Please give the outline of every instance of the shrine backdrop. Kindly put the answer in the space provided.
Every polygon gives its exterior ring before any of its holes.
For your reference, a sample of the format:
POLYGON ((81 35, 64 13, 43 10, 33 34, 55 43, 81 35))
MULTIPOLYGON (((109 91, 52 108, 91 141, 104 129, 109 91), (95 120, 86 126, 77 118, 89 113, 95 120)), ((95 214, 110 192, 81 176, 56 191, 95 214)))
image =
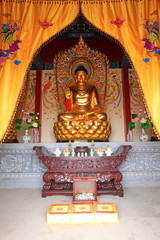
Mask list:
MULTIPOLYGON (((109 142, 125 142, 124 119, 124 94, 122 82, 122 78, 123 70, 119 68, 112 68, 108 70, 107 87, 106 105, 108 120, 111 124, 112 128, 111 134, 109 137, 109 142)), ((41 103, 40 101, 41 109, 41 143, 55 143, 56 141, 55 135, 53 133, 53 125, 57 120, 59 104, 57 101, 57 95, 55 89, 55 84, 56 78, 54 74, 54 69, 50 70, 42 70, 42 74, 41 83, 42 87, 41 92, 41 103)), ((144 112, 144 106, 140 89, 137 80, 134 69, 128 69, 129 81, 130 103, 131 113, 138 112, 141 108, 144 112)), ((35 92, 36 84, 36 70, 30 70, 29 77, 26 92, 26 100, 24 108, 27 112, 35 112, 36 98, 36 90, 35 92)), ((138 142, 140 141, 141 129, 138 128, 133 130, 132 135, 129 134, 127 137, 128 141, 138 142)), ((24 134, 24 130, 20 130, 22 131, 17 131, 17 138, 19 143, 23 142, 22 141, 22 137, 24 134)), ((33 130, 29 130, 29 134, 31 137, 31 142, 33 142, 34 138, 33 130)), ((151 136, 151 129, 147 129, 146 132, 149 136, 149 140, 151 136)))
POLYGON ((149 114, 156 128, 158 134, 160 137, 160 113, 159 109, 160 103, 160 52, 159 29, 158 23, 160 18, 159 13, 159 1, 155 0, 122 0, 114 1, 110 0, 106 1, 97 0, 65 1, 60 0, 52 1, 38 1, 40 0, 18 2, 1 0, 0 5, 0 24, 1 22, 0 43, 0 111, 1 115, 0 120, 0 140, 4 138, 9 123, 13 120, 15 112, 16 106, 20 97, 26 74, 37 51, 45 42, 72 23, 77 16, 81 5, 82 12, 89 21, 96 27, 120 42, 126 53, 131 58, 131 63, 135 68, 140 81, 140 85, 143 91, 145 103, 149 114))

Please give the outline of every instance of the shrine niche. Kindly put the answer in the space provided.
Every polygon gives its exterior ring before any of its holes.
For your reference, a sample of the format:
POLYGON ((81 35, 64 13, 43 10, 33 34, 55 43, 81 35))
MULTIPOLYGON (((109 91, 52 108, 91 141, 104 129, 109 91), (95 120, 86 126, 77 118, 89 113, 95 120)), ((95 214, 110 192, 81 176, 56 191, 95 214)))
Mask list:
POLYGON ((58 54, 54 60, 54 73, 56 77, 57 87, 57 100, 59 113, 58 116, 58 122, 55 123, 54 128, 55 137, 60 141, 81 139, 102 140, 107 140, 111 132, 111 124, 107 121, 106 108, 106 93, 107 85, 108 65, 109 63, 107 57, 103 54, 95 50, 89 48, 81 36, 78 43, 72 48, 58 54))

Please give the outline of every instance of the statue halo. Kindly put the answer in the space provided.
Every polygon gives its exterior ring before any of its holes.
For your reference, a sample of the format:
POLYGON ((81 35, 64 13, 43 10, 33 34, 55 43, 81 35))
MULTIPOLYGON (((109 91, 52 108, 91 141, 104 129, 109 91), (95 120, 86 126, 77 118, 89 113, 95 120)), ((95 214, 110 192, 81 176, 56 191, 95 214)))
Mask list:
POLYGON ((92 77, 93 75, 93 67, 91 63, 92 62, 90 62, 87 60, 83 58, 80 58, 71 63, 70 70, 70 75, 74 80, 75 78, 75 71, 79 66, 83 66, 87 71, 88 73, 87 77, 88 75, 88 79, 92 77))

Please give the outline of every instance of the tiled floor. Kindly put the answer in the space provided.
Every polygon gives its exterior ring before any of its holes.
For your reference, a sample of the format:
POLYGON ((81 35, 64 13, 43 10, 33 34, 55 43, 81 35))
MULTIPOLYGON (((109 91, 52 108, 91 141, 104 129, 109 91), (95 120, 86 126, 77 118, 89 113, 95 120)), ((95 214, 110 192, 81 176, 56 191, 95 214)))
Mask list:
POLYGON ((124 188, 124 198, 116 196, 106 195, 102 196, 98 196, 98 202, 115 203, 118 210, 119 218, 119 223, 113 224, 75 224, 77 225, 69 224, 70 225, 64 224, 46 225, 46 216, 47 210, 50 204, 59 203, 72 203, 72 197, 60 196, 53 196, 45 198, 41 198, 41 189, 0 189, 0 239, 5 240, 41 240, 43 239, 48 240, 52 239, 57 240, 93 240, 97 239, 112 240, 160 240, 160 187, 142 187, 140 188, 124 188))

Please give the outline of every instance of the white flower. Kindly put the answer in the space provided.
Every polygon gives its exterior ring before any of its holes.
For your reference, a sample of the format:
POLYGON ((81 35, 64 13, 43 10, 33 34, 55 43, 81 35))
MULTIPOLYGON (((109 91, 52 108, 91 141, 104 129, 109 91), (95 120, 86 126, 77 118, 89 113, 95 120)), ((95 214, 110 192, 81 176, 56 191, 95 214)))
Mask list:
POLYGON ((35 121, 33 124, 33 128, 34 126, 35 128, 39 126, 38 125, 35 121))
POLYGON ((141 121, 141 123, 146 123, 148 121, 144 118, 142 118, 141 121))

